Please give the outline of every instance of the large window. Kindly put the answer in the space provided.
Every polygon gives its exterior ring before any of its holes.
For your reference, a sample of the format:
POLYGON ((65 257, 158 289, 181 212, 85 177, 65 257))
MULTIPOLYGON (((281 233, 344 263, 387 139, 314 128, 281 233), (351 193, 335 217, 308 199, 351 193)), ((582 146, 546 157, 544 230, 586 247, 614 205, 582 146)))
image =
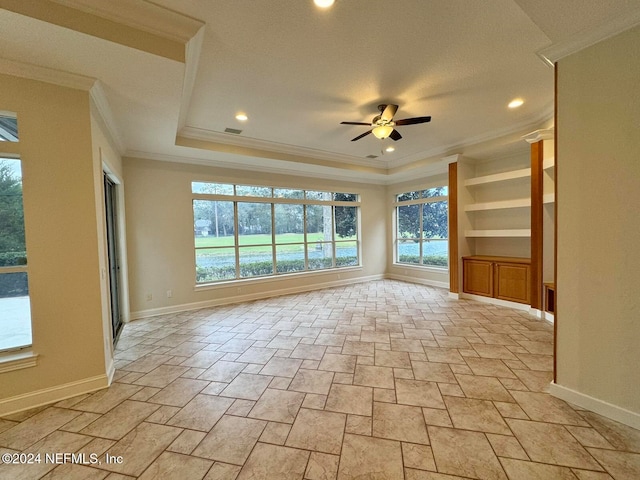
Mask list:
POLYGON ((448 186, 433 188, 402 193, 396 196, 396 259, 397 263, 443 268, 448 267, 448 186))
MULTIPOLYGON (((21 159, 0 155, 0 352, 31 346, 32 341, 27 262, 23 208, 21 159)), ((2 142, 18 142, 17 123, 15 117, 0 115, 0 152, 2 148, 2 142)))
POLYGON ((196 279, 198 284, 359 265, 358 221, 359 201, 357 194, 227 184, 192 182, 193 199, 196 279))

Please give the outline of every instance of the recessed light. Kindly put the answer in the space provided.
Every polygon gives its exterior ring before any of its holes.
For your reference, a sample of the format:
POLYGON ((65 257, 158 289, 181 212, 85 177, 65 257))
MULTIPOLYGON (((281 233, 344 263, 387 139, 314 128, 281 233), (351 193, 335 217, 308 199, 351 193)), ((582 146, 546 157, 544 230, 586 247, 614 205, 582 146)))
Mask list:
POLYGON ((315 5, 320 8, 328 8, 330 7, 334 4, 335 0, 314 0, 315 5))
POLYGON ((387 146, 389 147, 386 147, 385 151, 388 152, 394 152, 395 150, 396 149, 392 146, 387 146))
POLYGON ((240 113, 235 116, 235 117, 238 121, 242 121, 243 122, 248 120, 248 116, 247 115, 243 113, 240 113))
POLYGON ((509 108, 514 109, 519 107, 523 105, 524 101, 524 100, 520 98, 515 98, 517 99, 512 100, 508 105, 509 108))

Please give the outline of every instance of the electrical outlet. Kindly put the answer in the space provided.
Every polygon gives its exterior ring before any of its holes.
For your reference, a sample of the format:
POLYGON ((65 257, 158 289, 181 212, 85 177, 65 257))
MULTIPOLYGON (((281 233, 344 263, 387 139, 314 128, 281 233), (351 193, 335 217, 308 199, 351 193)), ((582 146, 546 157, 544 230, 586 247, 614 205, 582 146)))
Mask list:
POLYGON ((153 300, 153 296, 152 293, 147 293, 146 296, 146 301, 151 301, 153 300))
POLYGON ((172 290, 167 290, 166 294, 167 298, 172 298, 172 290))

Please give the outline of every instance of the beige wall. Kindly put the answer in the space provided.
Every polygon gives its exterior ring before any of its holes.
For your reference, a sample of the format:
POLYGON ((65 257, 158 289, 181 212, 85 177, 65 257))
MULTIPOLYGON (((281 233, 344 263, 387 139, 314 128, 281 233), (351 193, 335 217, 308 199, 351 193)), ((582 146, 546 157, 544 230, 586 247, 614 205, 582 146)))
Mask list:
POLYGON ((53 391, 61 385, 93 379, 106 384, 100 269, 96 207, 95 166, 92 160, 92 140, 89 93, 15 77, 0 75, 0 109, 17 112, 23 173, 24 204, 33 330, 33 351, 39 355, 37 366, 0 374, 0 412, 3 399, 45 390, 53 391))
POLYGON ((640 113, 639 81, 640 77, 640 26, 561 60, 558 67, 557 178, 558 185, 557 342, 557 385, 635 413, 640 414, 640 271, 640 113))
POLYGON ((196 307, 200 305, 238 301, 249 298, 257 298, 302 289, 320 288, 324 285, 379 276, 385 273, 387 254, 386 235, 389 215, 384 186, 373 186, 299 177, 139 159, 124 158, 129 278, 132 318, 142 315, 196 307), (205 289, 195 287, 191 182, 195 180, 353 192, 361 194, 361 238, 362 269, 338 269, 310 274, 281 276, 277 278, 247 280, 205 289), (167 298, 167 290, 172 290, 172 298, 167 298), (152 300, 146 301, 147 294, 152 294, 152 300))

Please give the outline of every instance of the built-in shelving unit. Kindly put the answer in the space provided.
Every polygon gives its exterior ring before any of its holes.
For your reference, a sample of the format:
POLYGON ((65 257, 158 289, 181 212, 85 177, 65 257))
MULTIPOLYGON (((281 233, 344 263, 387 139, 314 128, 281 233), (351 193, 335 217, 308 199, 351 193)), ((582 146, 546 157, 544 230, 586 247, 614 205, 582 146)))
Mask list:
POLYGON ((530 198, 524 198, 520 199, 517 199, 501 201, 467 204, 464 208, 465 211, 472 211, 495 210, 513 208, 525 208, 531 206, 531 202, 530 198))
POLYGON ((494 183, 499 182, 522 178, 531 177, 531 168, 525 168, 511 171, 503 172, 496 174, 486 175, 468 179, 464 181, 464 186, 470 186, 494 183))
POLYGON ((500 229, 490 230, 486 229, 484 230, 465 230, 465 237, 473 237, 477 238, 482 237, 492 237, 496 238, 500 237, 504 238, 527 237, 531 236, 531 229, 500 229))

